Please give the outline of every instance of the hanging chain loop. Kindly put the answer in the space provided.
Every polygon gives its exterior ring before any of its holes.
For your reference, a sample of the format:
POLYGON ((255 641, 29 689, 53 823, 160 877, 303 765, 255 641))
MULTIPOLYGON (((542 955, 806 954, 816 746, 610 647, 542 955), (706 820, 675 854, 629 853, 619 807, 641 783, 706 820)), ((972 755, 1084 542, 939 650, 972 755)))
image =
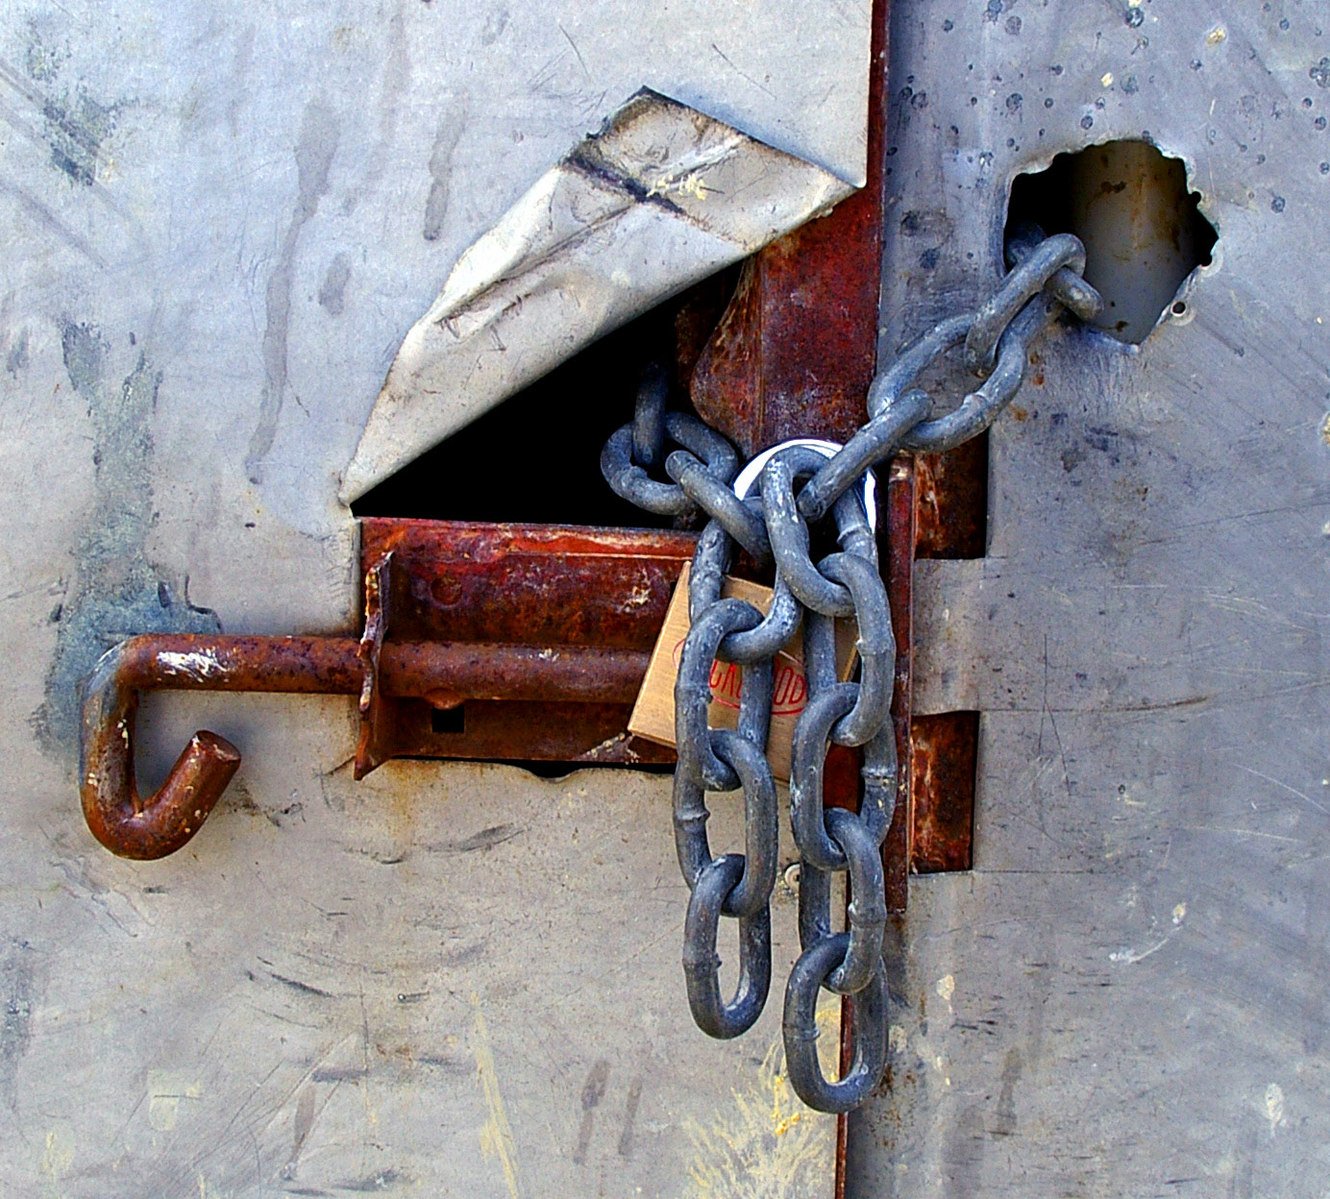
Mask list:
POLYGON ((734 476, 738 464, 737 455, 729 442, 691 414, 665 411, 664 404, 668 394, 668 381, 663 370, 653 364, 646 369, 638 389, 634 420, 611 435, 602 450, 599 469, 612 490, 622 498, 657 515, 692 516, 697 510, 692 499, 678 483, 665 483, 652 479, 647 470, 659 464, 666 436, 704 462, 706 471, 720 482, 728 483, 734 476))
POLYGON ((692 416, 665 410, 665 373, 648 369, 639 388, 634 421, 612 434, 601 456, 602 473, 616 493, 660 515, 707 514, 690 575, 689 616, 675 690, 677 750, 673 806, 678 861, 691 893, 685 923, 684 971, 689 1005, 699 1026, 714 1037, 733 1038, 751 1027, 764 1007, 771 976, 770 902, 779 866, 777 793, 766 755, 773 687, 773 660, 801 629, 809 696, 795 727, 789 791, 791 826, 800 855, 799 926, 801 953, 786 986, 783 1032, 789 1081, 804 1103, 817 1110, 843 1113, 861 1104, 881 1078, 886 1065, 888 988, 882 951, 886 920, 882 850, 902 788, 892 719, 897 645, 878 561, 873 468, 901 450, 944 452, 985 431, 1013 399, 1025 378, 1031 344, 1062 309, 1086 321, 1098 313, 1101 298, 1084 279, 1085 247, 1068 233, 1048 237, 1026 225, 1008 241, 1009 272, 977 310, 944 319, 898 354, 874 379, 867 396, 867 422, 842 446, 804 439, 765 451, 740 473, 730 444, 692 416), (823 990, 849 999, 852 1063, 839 1081, 829 1081, 818 1060, 816 1010, 823 990), (829 745, 862 746, 862 794, 857 812, 823 806, 823 778, 829 745), (706 832, 708 790, 743 794, 745 852, 712 857, 706 832), (774 570, 774 597, 768 614, 721 592, 737 546, 774 570), (960 368, 979 379, 950 410, 940 410, 918 381, 957 348, 960 368), (736 731, 710 728, 711 679, 718 660, 742 672, 736 731), (717 944, 722 917, 739 922, 739 978, 733 999, 721 998, 717 944), (834 621, 844 617, 856 621, 858 668, 855 681, 838 682, 834 621), (848 877, 847 929, 833 931, 832 876, 848 877), (813 561, 813 530, 830 516, 839 550, 813 561), (663 465, 669 484, 649 476, 663 465))

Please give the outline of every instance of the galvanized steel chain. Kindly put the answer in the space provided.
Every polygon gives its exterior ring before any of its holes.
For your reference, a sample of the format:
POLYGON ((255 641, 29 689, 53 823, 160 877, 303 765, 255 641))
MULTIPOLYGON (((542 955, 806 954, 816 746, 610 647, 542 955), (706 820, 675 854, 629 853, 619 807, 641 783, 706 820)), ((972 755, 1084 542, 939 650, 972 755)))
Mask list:
POLYGON ((689 596, 690 629, 682 649, 675 691, 677 758, 672 812, 678 861, 691 893, 685 921, 684 973, 689 1004, 697 1025, 714 1037, 731 1038, 751 1028, 765 1006, 771 975, 771 900, 779 866, 777 793, 766 751, 772 703, 774 658, 801 628, 809 697, 795 727, 789 786, 791 826, 800 856, 799 934, 802 951, 786 984, 783 1025, 787 1071, 794 1090, 813 1109, 841 1113, 860 1105, 880 1079, 886 1064, 888 987, 882 948, 887 916, 881 848, 893 820, 900 781, 893 721, 896 644, 878 558, 871 468, 901 450, 946 451, 983 432, 1013 399, 1025 377, 1030 344, 1061 307, 1086 320, 1098 312, 1100 297, 1084 280, 1085 248, 1069 234, 1046 237, 1033 226, 1021 229, 1007 244, 1010 269, 992 296, 974 312, 943 320, 878 373, 868 392, 868 420, 844 446, 796 441, 759 455, 734 484, 738 459, 728 442, 692 416, 666 411, 667 384, 662 371, 650 370, 639 388, 634 421, 611 436, 602 453, 601 470, 616 493, 657 514, 707 514, 692 566, 689 596), (816 1008, 822 990, 850 997, 853 1055, 840 1080, 829 1081, 818 1062, 816 1008), (823 775, 830 744, 862 747, 862 798, 857 812, 823 806, 823 775), (933 399, 915 384, 922 374, 958 346, 965 368, 983 380, 951 410, 935 416, 933 399), (774 596, 768 612, 720 593, 737 545, 774 570, 774 596), (713 856, 706 832, 708 790, 744 795, 744 852, 713 856), (709 726, 710 675, 716 659, 742 670, 739 720, 734 731, 709 726), (739 976, 733 997, 721 996, 717 944, 722 916, 739 924, 739 976), (834 621, 851 616, 857 624, 857 679, 839 682, 834 621), (830 517, 839 549, 813 561, 810 529, 830 517), (838 872, 849 880, 846 928, 835 932, 831 883, 838 872), (662 461, 669 483, 650 478, 662 461), (680 447, 664 455, 667 439, 680 447))

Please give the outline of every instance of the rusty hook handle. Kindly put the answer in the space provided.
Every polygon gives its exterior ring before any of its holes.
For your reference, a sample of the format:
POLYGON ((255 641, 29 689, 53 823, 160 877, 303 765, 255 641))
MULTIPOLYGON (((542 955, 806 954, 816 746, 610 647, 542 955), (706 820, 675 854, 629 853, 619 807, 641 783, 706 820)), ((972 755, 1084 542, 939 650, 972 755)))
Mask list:
POLYGON ((134 760, 134 731, 140 690, 164 689, 356 693, 361 677, 356 655, 357 642, 349 638, 144 635, 128 639, 103 655, 85 685, 80 748, 80 789, 83 812, 90 831, 103 846, 120 856, 141 860, 159 859, 183 847, 200 828, 241 764, 240 750, 224 738, 207 730, 196 732, 158 789, 145 797, 138 789, 134 760))
MULTIPOLYGON (((129 638, 102 656, 85 685, 81 736, 80 787, 83 812, 91 833, 112 853, 145 861, 174 853, 196 834, 239 767, 241 754, 230 742, 212 732, 197 731, 159 789, 145 797, 138 791, 134 763, 134 729, 140 691, 164 689, 360 696, 367 675, 359 640, 346 636, 147 635, 129 638)), ((566 645, 553 652, 540 646, 441 642, 405 642, 384 644, 381 667, 384 694, 448 707, 466 700, 531 700, 626 704, 634 700, 647 666, 646 652, 566 645)))
POLYGON ((232 743, 209 731, 196 732, 156 792, 145 799, 138 790, 134 760, 134 727, 139 701, 137 689, 121 680, 126 668, 136 658, 137 638, 120 644, 101 658, 86 685, 80 755, 80 786, 83 811, 88 827, 101 844, 118 855, 141 860, 161 858, 181 848, 200 827, 240 766, 241 754, 232 743))

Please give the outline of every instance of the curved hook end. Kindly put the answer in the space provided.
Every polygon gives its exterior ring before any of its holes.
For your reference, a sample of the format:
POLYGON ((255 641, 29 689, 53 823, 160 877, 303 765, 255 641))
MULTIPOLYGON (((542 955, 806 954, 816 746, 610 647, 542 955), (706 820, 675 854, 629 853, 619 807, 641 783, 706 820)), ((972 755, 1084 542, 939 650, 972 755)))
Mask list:
POLYGON ((170 770, 161 787, 145 800, 140 798, 131 780, 127 788, 118 782, 125 776, 113 766, 108 770, 87 769, 81 782, 83 810, 89 829, 102 845, 117 855, 136 860, 151 860, 165 857, 183 847, 201 827, 240 766, 241 754, 231 742, 209 731, 196 731, 170 770))
POLYGON ((127 641, 104 657, 88 683, 83 716, 80 790, 83 812, 90 831, 103 846, 119 856, 137 860, 150 860, 167 856, 185 845, 202 825, 241 764, 241 753, 232 743, 212 732, 197 731, 171 768, 160 789, 145 797, 140 795, 135 779, 133 730, 137 708, 137 694, 125 676, 130 675, 134 644, 127 641))

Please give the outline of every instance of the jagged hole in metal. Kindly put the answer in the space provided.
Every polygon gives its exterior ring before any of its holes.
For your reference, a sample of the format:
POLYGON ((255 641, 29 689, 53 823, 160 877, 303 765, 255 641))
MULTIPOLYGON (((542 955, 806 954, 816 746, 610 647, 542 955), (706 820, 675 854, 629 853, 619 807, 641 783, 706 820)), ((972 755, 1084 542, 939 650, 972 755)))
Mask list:
POLYGON ((1011 187, 1007 225, 1008 234, 1020 222, 1033 221, 1049 234, 1070 232, 1083 241, 1087 256, 1085 278, 1104 296, 1104 310, 1095 325, 1124 342, 1142 343, 1165 315, 1186 316, 1185 288, 1193 271, 1210 264, 1218 233, 1199 210, 1200 194, 1189 190, 1185 165, 1147 140, 1119 140, 1056 156, 1046 170, 1017 176, 1011 187))

